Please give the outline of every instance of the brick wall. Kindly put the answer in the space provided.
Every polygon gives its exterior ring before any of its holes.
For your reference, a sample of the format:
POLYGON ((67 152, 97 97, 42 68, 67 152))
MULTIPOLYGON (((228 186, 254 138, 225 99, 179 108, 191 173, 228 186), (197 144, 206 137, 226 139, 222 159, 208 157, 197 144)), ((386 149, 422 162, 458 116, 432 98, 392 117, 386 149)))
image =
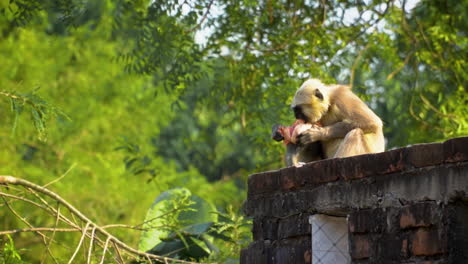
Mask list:
POLYGON ((241 252, 241 263, 311 263, 311 229, 308 219, 310 215, 317 213, 348 217, 348 223, 350 254, 354 263, 468 263, 468 137, 452 139, 442 143, 422 144, 381 153, 313 162, 299 168, 293 167, 251 175, 248 184, 248 198, 245 204, 245 212, 253 218, 253 243, 241 252))
POLYGON ((351 213, 348 220, 350 246, 350 254, 355 263, 468 263, 468 204, 460 201, 444 204, 433 201, 423 201, 399 207, 394 207, 358 210, 351 213))

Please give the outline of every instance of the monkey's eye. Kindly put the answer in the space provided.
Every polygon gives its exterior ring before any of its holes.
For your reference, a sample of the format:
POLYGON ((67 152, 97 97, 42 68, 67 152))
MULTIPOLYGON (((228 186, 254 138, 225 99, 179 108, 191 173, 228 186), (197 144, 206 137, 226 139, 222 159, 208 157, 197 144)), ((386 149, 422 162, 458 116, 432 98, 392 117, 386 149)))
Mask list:
POLYGON ((324 98, 323 99, 323 95, 317 88, 315 91, 315 95, 318 99, 323 100, 324 98))

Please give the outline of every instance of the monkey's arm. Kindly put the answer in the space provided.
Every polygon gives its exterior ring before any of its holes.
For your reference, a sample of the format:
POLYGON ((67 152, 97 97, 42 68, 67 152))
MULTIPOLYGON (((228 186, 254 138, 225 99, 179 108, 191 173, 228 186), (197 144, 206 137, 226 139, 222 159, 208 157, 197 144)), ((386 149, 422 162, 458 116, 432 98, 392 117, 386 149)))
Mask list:
POLYGON ((341 138, 345 137, 347 133, 353 129, 352 124, 345 122, 338 122, 330 126, 322 127, 315 126, 307 130, 299 135, 298 139, 301 144, 306 145, 314 142, 336 138, 341 138))

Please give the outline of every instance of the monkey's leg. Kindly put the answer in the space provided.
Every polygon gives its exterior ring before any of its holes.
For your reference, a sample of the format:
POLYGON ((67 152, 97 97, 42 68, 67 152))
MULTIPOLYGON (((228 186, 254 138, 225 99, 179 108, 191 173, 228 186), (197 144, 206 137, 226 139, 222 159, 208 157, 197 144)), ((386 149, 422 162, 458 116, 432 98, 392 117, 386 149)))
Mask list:
POLYGON ((286 151, 285 158, 286 164, 288 167, 291 166, 297 166, 299 162, 299 158, 298 147, 294 144, 291 143, 286 145, 286 151))
POLYGON ((346 157, 363 154, 370 153, 366 139, 362 130, 358 128, 356 128, 347 133, 337 150, 334 157, 346 157))

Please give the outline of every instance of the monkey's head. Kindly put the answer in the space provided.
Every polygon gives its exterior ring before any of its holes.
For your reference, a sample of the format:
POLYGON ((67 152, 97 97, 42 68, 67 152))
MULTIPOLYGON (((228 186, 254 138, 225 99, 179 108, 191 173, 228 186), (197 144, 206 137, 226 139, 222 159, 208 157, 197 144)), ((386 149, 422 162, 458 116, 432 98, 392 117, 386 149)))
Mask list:
POLYGON ((294 112, 296 119, 300 119, 308 123, 315 123, 319 121, 322 117, 328 110, 330 104, 329 99, 329 88, 318 79, 310 79, 305 81, 297 91, 295 95, 291 106, 294 112))

